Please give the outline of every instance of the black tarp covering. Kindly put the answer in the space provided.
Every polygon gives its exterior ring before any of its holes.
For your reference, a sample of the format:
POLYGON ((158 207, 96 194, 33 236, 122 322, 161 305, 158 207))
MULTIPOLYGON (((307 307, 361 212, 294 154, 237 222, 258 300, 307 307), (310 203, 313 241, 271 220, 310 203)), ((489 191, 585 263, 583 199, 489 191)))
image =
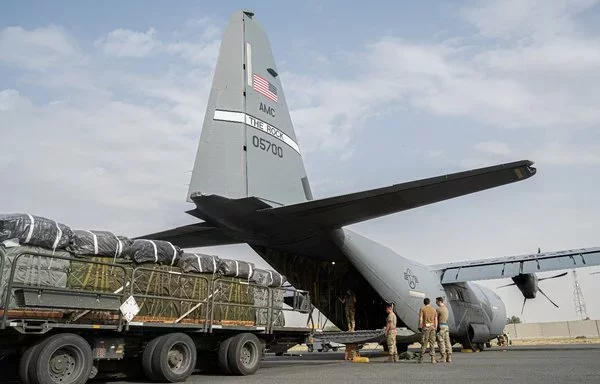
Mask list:
POLYGON ((259 285, 267 287, 280 287, 287 281, 286 277, 273 270, 269 270, 255 269, 251 277, 251 281, 259 285))
POLYGON ((137 263, 144 263, 148 262, 169 265, 175 265, 180 257, 182 252, 180 248, 167 241, 154 240, 136 239, 131 246, 131 259, 137 263))
POLYGON ((73 253, 79 255, 87 255, 102 256, 120 258, 130 255, 132 241, 124 236, 118 236, 111 232, 106 231, 84 230, 74 230, 73 235, 68 250, 73 253))
POLYGON ((18 239, 20 244, 25 245, 37 246, 53 250, 66 248, 71 240, 73 233, 68 226, 46 218, 27 214, 4 214, 0 216, 0 242, 11 239, 18 239))
POLYGON ((234 277, 246 279, 249 279, 253 272, 254 268, 254 264, 247 262, 235 260, 227 259, 220 259, 218 265, 218 272, 223 275, 229 277, 234 277))
POLYGON ((183 253, 180 258, 177 266, 181 268, 186 272, 209 273, 213 274, 217 272, 218 268, 219 258, 216 256, 201 254, 193 253, 183 253))

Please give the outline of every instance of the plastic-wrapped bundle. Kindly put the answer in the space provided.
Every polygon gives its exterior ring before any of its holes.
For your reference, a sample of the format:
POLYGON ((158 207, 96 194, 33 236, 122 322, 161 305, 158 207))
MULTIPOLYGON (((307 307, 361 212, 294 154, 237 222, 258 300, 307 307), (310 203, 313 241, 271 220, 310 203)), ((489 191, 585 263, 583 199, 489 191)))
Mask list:
POLYGON ((218 265, 218 272, 223 275, 229 277, 234 277, 246 279, 249 279, 253 272, 254 268, 254 264, 247 262, 229 259, 220 259, 218 265))
POLYGON ((131 257, 134 262, 139 263, 151 262, 156 263, 174 266, 180 257, 182 252, 180 248, 167 241, 138 239, 133 241, 131 248, 131 257))
POLYGON ((217 273, 217 266, 219 262, 219 258, 216 256, 202 254, 190 253, 183 253, 177 265, 178 267, 182 268, 184 272, 212 273, 217 273))
POLYGON ((106 231, 84 230, 74 230, 73 235, 68 250, 78 255, 87 255, 113 257, 124 257, 130 254, 132 241, 124 236, 118 236, 111 232, 106 231))
POLYGON ((261 286, 270 287, 281 287, 286 281, 286 277, 273 270, 269 270, 255 269, 250 279, 255 283, 261 286))
POLYGON ((37 246, 53 250, 65 248, 69 243, 73 234, 71 229, 65 225, 43 217, 35 216, 28 214, 8 214, 6 215, 0 215, 0 242, 11 239, 18 239, 21 244, 28 245, 37 246))

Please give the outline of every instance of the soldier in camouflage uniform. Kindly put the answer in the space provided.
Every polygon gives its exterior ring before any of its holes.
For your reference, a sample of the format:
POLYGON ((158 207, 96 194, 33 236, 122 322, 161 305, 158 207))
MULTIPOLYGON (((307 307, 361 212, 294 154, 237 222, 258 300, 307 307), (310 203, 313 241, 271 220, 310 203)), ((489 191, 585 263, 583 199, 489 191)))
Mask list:
POLYGON ((449 315, 448 309, 445 305, 442 297, 436 297, 436 304, 438 308, 436 309, 438 322, 438 345, 440 350, 442 362, 451 362, 452 348, 450 340, 449 331, 448 321, 449 315))
POLYGON ((389 357, 388 361, 396 363, 397 359, 396 338, 397 332, 396 328, 397 318, 393 310, 393 305, 389 303, 386 307, 386 313, 388 314, 386 320, 386 330, 385 334, 388 348, 389 357))
POLYGON ((345 304, 345 313, 348 326, 348 331, 355 332, 355 316, 356 298, 353 292, 349 288, 346 292, 346 296, 343 299, 339 298, 340 301, 345 304))
POLYGON ((431 362, 436 364, 435 351, 437 320, 437 315, 436 310, 431 307, 429 298, 424 298, 424 307, 421 308, 419 314, 419 331, 422 331, 420 358, 419 356, 419 363, 422 363, 424 354, 429 343, 430 350, 431 362))

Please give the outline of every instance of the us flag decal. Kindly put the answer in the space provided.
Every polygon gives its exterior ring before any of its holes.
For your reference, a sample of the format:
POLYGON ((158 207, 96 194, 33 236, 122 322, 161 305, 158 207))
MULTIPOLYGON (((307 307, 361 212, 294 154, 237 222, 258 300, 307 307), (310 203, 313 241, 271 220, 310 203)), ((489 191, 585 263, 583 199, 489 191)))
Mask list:
POLYGON ((278 100, 277 93, 277 88, 262 77, 254 73, 253 76, 253 88, 258 92, 275 102, 278 100))

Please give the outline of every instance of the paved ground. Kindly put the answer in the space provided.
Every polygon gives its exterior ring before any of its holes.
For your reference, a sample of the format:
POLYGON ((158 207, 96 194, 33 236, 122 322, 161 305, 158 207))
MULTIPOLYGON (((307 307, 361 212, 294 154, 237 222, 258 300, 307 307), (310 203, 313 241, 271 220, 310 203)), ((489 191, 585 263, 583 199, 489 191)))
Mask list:
MULTIPOLYGON (((431 363, 418 364, 413 361, 405 361, 392 364, 383 362, 387 357, 381 356, 379 352, 371 354, 371 362, 367 364, 353 363, 343 361, 343 353, 304 353, 300 356, 267 357, 262 367, 255 375, 246 377, 234 377, 197 374, 188 379, 187 383, 285 383, 285 384, 310 382, 335 383, 430 383, 437 382, 444 378, 446 384, 473 382, 500 383, 526 383, 530 384, 543 383, 600 383, 600 345, 565 345, 567 346, 513 347, 506 351, 494 349, 478 353, 453 353, 453 363, 432 365, 431 363)), ((127 382, 112 380, 111 384, 123 384, 127 382)))

